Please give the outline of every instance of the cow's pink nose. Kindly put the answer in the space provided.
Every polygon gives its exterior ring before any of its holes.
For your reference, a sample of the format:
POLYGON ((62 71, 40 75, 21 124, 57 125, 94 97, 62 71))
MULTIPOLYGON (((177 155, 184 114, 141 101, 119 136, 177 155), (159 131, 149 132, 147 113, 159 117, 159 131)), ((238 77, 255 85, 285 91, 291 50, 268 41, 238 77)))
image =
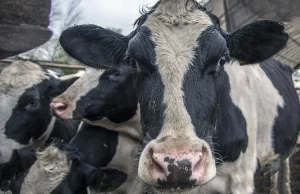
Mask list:
POLYGON ((67 103, 57 102, 53 102, 53 100, 50 104, 50 106, 57 116, 61 116, 65 114, 67 110, 68 106, 67 103))
POLYGON ((152 158, 154 166, 153 173, 153 178, 157 180, 157 183, 161 186, 166 188, 170 187, 171 188, 176 185, 180 188, 188 188, 199 183, 205 177, 206 165, 204 160, 206 153, 201 151, 191 152, 178 154, 174 154, 154 153, 152 154, 152 158))

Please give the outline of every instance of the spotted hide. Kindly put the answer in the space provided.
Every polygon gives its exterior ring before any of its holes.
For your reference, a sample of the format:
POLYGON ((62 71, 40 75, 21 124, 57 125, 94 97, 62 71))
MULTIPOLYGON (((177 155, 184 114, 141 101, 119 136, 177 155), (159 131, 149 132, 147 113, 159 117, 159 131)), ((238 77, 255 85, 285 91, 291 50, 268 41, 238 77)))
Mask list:
POLYGON ((49 104, 53 96, 55 96, 61 93, 79 77, 75 77, 62 81, 58 78, 48 73, 42 66, 30 61, 17 61, 2 70, 0 77, 0 164, 9 161, 12 155, 14 149, 30 149, 38 147, 45 142, 54 130, 57 133, 52 136, 70 139, 71 134, 75 135, 71 128, 66 128, 70 125, 59 124, 51 114, 49 104), (65 131, 59 134, 59 131, 61 126, 64 126, 65 131))
POLYGON ((120 170, 128 174, 126 181, 117 189, 110 193, 115 194, 138 194, 142 193, 142 188, 141 183, 137 178, 137 160, 136 160, 142 139, 140 119, 136 92, 134 88, 134 82, 130 67, 122 66, 98 71, 92 69, 87 69, 85 74, 72 85, 62 94, 53 99, 51 105, 56 116, 62 119, 79 119, 83 121, 75 137, 71 140, 71 144, 79 149, 89 164, 98 167, 106 166, 120 170))
POLYGON ((132 72, 136 80, 136 87, 140 108, 144 145, 139 159, 138 172, 139 177, 147 185, 149 190, 159 194, 176 193, 193 193, 250 194, 255 192, 253 180, 255 172, 258 168, 264 169, 265 165, 271 164, 272 171, 276 172, 281 163, 288 157, 294 148, 300 127, 300 111, 299 102, 292 81, 292 73, 289 67, 270 58, 286 45, 288 38, 283 25, 277 22, 266 20, 257 21, 230 33, 222 30, 218 18, 193 0, 160 0, 137 20, 135 30, 127 37, 94 25, 75 26, 63 32, 60 41, 64 49, 72 56, 88 66, 105 70, 105 65, 113 65, 115 61, 120 61, 121 65, 132 67, 132 72))

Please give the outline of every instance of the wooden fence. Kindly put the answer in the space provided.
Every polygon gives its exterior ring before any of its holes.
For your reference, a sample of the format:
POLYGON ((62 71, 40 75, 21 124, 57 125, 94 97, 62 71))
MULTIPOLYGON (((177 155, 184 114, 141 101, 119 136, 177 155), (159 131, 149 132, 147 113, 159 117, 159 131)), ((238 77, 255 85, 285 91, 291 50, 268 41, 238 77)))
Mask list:
MULTIPOLYGON (((65 74, 69 74, 77 72, 79 70, 83 70, 84 68, 84 66, 79 65, 75 65, 59 63, 47 61, 34 61, 41 65, 45 67, 45 68, 52 69, 59 69, 65 73, 65 74)), ((0 60, 0 71, 6 66, 10 65, 13 62, 17 60, 18 59, 3 59, 5 60, 0 60)))

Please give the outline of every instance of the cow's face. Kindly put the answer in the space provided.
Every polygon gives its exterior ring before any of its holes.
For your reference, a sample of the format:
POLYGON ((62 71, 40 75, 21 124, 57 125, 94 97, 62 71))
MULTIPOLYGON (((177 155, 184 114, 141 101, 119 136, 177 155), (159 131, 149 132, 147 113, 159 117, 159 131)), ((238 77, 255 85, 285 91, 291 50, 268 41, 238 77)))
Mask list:
MULTIPOLYGON (((106 116, 114 121, 118 117, 114 115, 119 115, 123 112, 131 112, 135 114, 137 106, 137 100, 136 89, 135 91, 132 75, 132 68, 125 65, 121 65, 118 67, 112 68, 105 70, 100 70, 88 69, 86 73, 72 85, 61 95, 53 99, 51 105, 56 115, 57 116, 63 119, 79 119, 98 120, 106 116)), ((133 115, 124 115, 128 119, 121 118, 127 120, 133 115)))
MULTIPOLYGON (((145 135, 145 143, 139 162, 138 172, 141 179, 156 189, 158 193, 170 192, 175 190, 180 192, 190 190, 206 183, 213 179, 216 173, 215 153, 219 150, 213 148, 217 140, 225 137, 218 136, 217 119, 220 114, 219 108, 221 96, 220 92, 231 88, 224 88, 225 76, 224 65, 230 65, 234 61, 239 61, 246 65, 256 63, 267 59, 284 47, 288 38, 283 26, 277 22, 267 21, 261 21, 250 24, 230 34, 225 33, 220 27, 218 20, 197 3, 190 0, 161 0, 147 13, 138 20, 138 28, 130 36, 125 37, 99 27, 91 26, 78 26, 70 29, 63 33, 61 39, 62 46, 72 56, 89 66, 93 67, 104 68, 99 62, 106 61, 112 61, 122 53, 127 42, 126 57, 129 65, 135 68, 135 74, 138 81, 137 87, 141 113, 142 129, 145 135)), ((226 139, 228 143, 236 145, 234 141, 241 141, 233 138, 226 139)))
POLYGON ((127 175, 120 171, 114 169, 104 168, 96 168, 88 164, 81 160, 82 157, 78 151, 70 145, 63 145, 57 146, 51 145, 44 150, 40 151, 35 154, 24 151, 18 151, 14 152, 14 158, 18 159, 11 160, 3 166, 6 171, 4 172, 13 172, 15 176, 6 176, 1 181, 2 186, 4 185, 13 192, 11 194, 28 194, 26 193, 37 194, 41 193, 50 194, 82 194, 87 193, 87 187, 96 192, 105 192, 114 190, 122 184, 126 179, 127 175))
POLYGON ((60 93, 60 88, 62 85, 60 81, 49 74, 37 64, 27 61, 17 61, 4 69, 1 73, 0 78, 0 113, 1 117, 0 126, 0 163, 7 161, 10 159, 13 149, 19 149, 40 137, 46 131, 51 119, 51 115, 49 106, 52 96, 56 95, 60 93))

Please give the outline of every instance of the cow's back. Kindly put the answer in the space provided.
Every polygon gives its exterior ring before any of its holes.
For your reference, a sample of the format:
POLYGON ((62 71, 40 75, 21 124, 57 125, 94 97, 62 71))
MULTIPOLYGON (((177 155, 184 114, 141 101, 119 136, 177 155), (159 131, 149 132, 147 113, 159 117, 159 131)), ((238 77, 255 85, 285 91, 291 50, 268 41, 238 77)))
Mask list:
POLYGON ((300 127, 300 108, 299 103, 292 80, 292 70, 287 66, 282 64, 277 61, 270 59, 258 65, 246 66, 241 66, 233 64, 226 66, 225 70, 228 77, 230 87, 230 96, 233 104, 241 111, 244 118, 245 118, 247 131, 247 151, 256 151, 257 157, 261 163, 261 164, 268 163, 278 154, 284 158, 288 156, 295 144, 300 127))
POLYGON ((263 70, 268 77, 272 82, 274 86, 279 92, 282 97, 284 102, 283 107, 277 107, 278 116, 275 120, 273 127, 273 141, 274 145, 275 153, 278 153, 285 158, 289 155, 293 148, 297 139, 300 127, 300 107, 298 97, 296 93, 292 79, 292 71, 289 66, 280 63, 280 62, 271 59, 262 63, 260 65, 263 70))

